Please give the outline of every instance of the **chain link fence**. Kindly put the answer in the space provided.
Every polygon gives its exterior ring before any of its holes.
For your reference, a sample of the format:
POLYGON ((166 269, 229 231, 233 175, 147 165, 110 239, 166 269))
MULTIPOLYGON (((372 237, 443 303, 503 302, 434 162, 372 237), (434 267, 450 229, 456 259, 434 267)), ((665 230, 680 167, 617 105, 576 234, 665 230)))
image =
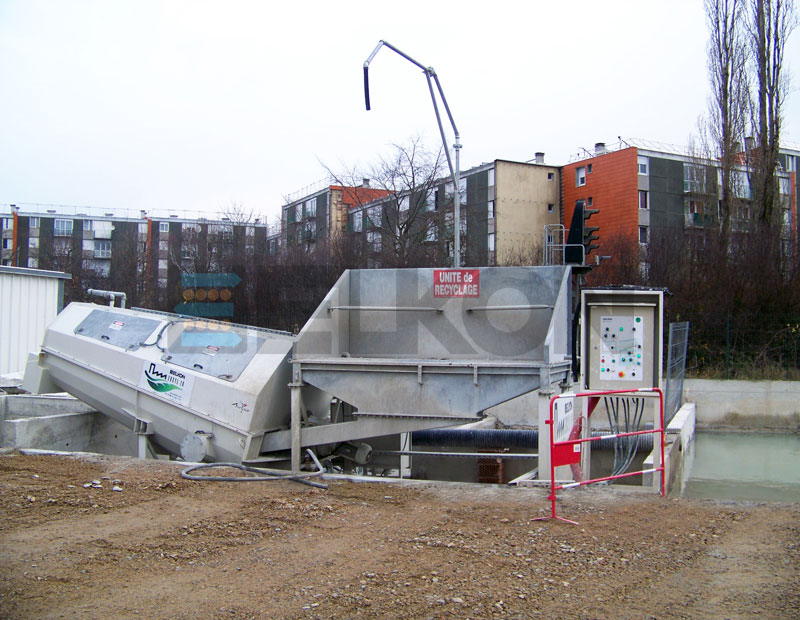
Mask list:
POLYGON ((668 424, 680 408, 682 404, 683 391, 689 338, 689 322, 671 323, 669 329, 667 366, 664 413, 664 425, 668 424))
POLYGON ((735 315, 704 316, 692 321, 692 335, 688 350, 687 363, 687 374, 710 378, 743 379, 755 380, 760 379, 800 379, 800 314, 768 314, 742 313, 735 315))

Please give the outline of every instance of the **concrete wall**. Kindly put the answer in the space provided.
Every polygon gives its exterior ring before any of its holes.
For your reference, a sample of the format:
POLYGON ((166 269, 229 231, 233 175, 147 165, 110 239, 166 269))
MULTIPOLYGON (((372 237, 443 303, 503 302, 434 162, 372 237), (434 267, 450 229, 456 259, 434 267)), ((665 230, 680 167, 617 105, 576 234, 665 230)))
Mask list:
POLYGON ((97 412, 87 405, 68 395, 16 395, 0 396, 0 448, 27 449, 92 452, 135 457, 138 453, 138 440, 134 433, 108 417, 97 412))
POLYGON ((776 381, 735 381, 687 379, 684 384, 684 402, 692 402, 696 404, 697 426, 701 428, 722 427, 777 429, 800 430, 800 382, 776 381))
MULTIPOLYGON (((800 431, 800 382, 778 381, 734 381, 686 379, 684 383, 684 403, 695 403, 697 428, 783 429, 800 431)), ((490 409, 486 412, 496 416, 501 424, 511 426, 537 426, 537 398, 534 392, 490 409)))

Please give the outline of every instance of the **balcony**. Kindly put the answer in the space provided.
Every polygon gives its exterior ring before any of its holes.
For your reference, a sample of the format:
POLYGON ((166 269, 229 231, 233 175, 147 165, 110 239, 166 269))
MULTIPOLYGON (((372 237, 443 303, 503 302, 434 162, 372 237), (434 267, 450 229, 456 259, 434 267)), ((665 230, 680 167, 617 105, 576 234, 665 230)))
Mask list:
POLYGON ((718 222, 718 216, 711 214, 695 213, 685 212, 685 228, 707 228, 717 226, 718 222))

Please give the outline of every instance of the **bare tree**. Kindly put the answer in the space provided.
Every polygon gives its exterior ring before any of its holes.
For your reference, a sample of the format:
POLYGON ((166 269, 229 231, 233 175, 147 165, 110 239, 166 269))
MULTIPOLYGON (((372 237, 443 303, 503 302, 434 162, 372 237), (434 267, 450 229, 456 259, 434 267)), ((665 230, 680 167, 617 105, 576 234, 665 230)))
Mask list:
POLYGON ((708 67, 711 90, 708 121, 705 127, 710 142, 709 155, 718 160, 720 169, 719 206, 721 243, 726 246, 729 233, 735 177, 734 170, 741 152, 744 138, 749 99, 747 77, 747 51, 744 36, 745 0, 705 0, 705 12, 709 31, 708 54, 708 67))
POLYGON ((608 254, 609 258, 600 262, 586 277, 587 283, 593 286, 616 284, 643 284, 647 263, 638 239, 633 235, 621 232, 603 241, 603 251, 608 254))
POLYGON ((371 166, 365 169, 353 169, 339 176, 326 168, 340 185, 355 190, 350 192, 352 203, 349 216, 350 222, 348 234, 361 237, 362 246, 368 257, 367 266, 404 267, 428 265, 445 259, 449 248, 447 238, 452 235, 452 221, 447 220, 448 209, 452 210, 452 200, 455 189, 443 180, 445 159, 442 151, 431 152, 418 137, 410 139, 406 144, 393 144, 390 155, 380 158, 371 166), (376 191, 360 191, 368 188, 376 191))
POLYGON ((784 66, 786 43, 796 24, 796 19, 793 0, 750 0, 750 23, 748 28, 756 81, 755 112, 753 123, 755 138, 755 148, 747 154, 752 158, 752 175, 751 186, 759 220, 763 225, 772 226, 779 224, 781 213, 777 183, 775 173, 777 165, 780 140, 782 110, 788 89, 788 81, 784 66))
POLYGON ((254 220, 254 211, 245 207, 243 203, 232 200, 222 212, 222 219, 225 221, 229 221, 235 225, 250 225, 254 220))

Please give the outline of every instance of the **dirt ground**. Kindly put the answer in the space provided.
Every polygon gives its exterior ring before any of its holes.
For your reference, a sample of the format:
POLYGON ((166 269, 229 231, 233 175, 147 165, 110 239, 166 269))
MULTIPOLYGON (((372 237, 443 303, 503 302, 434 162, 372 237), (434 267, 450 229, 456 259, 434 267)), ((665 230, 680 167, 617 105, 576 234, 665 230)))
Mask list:
POLYGON ((4 618, 157 618, 172 619, 327 618, 567 618, 571 619, 800 618, 800 505, 721 504, 661 498, 647 494, 588 487, 564 493, 558 514, 580 521, 578 525, 531 519, 550 513, 545 491, 538 489, 510 489, 471 485, 406 485, 334 481, 326 491, 287 481, 238 483, 186 481, 174 465, 108 457, 87 458, 13 454, 0 457, 0 615, 4 618))

